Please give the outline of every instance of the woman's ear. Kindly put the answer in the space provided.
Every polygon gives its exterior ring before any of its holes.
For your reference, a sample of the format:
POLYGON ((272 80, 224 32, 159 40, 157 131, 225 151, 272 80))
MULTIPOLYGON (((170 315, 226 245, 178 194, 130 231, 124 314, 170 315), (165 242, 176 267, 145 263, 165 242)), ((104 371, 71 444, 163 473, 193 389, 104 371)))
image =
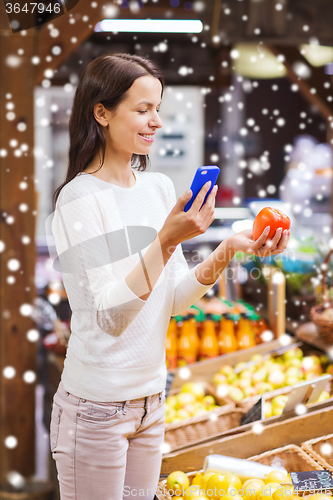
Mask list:
POLYGON ((108 128, 108 121, 105 107, 100 103, 99 103, 94 106, 94 111, 93 109, 94 116, 97 122, 101 125, 108 128))

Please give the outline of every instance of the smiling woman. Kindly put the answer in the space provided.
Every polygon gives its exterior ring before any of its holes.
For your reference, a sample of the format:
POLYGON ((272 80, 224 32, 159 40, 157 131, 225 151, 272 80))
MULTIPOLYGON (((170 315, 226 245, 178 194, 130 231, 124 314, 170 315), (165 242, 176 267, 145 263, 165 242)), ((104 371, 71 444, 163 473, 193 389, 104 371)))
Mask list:
POLYGON ((82 172, 93 174, 102 169, 98 176, 105 180, 112 181, 116 184, 131 187, 133 180, 132 167, 137 167, 140 172, 146 170, 149 159, 149 153, 155 131, 163 125, 158 114, 164 87, 164 79, 160 71, 150 60, 136 55, 116 53, 98 57, 88 64, 81 76, 75 95, 69 126, 70 141, 69 164, 65 181, 56 190, 54 196, 54 206, 63 187, 82 172))
POLYGON ((213 220, 215 193, 210 195, 204 208, 199 212, 207 185, 198 196, 198 202, 192 205, 191 218, 183 212, 190 193, 186 193, 177 201, 172 180, 162 173, 145 171, 156 131, 163 126, 159 114, 164 83, 159 71, 150 60, 128 54, 115 54, 98 57, 85 68, 75 93, 69 129, 70 134, 69 165, 65 182, 57 189, 54 214, 51 227, 56 249, 55 267, 59 264, 72 313, 71 334, 60 384, 54 397, 50 430, 52 455, 56 462, 60 487, 61 500, 77 499, 122 500, 129 490, 133 499, 136 491, 145 492, 145 500, 152 500, 158 484, 164 439, 166 366, 165 359, 165 339, 170 317, 191 305, 214 285, 213 279, 203 284, 189 268, 179 243, 204 232, 213 220), (136 175, 131 167, 137 167, 136 175))

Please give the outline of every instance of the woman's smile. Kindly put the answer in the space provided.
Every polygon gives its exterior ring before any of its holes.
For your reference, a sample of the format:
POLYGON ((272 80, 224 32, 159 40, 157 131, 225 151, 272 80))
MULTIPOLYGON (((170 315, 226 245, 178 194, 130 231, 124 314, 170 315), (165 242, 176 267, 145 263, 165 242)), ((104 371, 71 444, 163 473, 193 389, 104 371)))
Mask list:
POLYGON ((152 143, 154 140, 154 134, 137 134, 146 141, 152 143))

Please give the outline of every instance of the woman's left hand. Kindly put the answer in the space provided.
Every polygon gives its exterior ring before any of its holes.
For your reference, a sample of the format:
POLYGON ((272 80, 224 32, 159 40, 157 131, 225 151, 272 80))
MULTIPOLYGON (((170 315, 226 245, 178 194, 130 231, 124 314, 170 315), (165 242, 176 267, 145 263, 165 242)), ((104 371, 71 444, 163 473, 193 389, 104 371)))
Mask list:
POLYGON ((235 251, 241 251, 245 253, 252 254, 261 257, 266 257, 282 253, 286 249, 290 236, 290 230, 284 230, 283 233, 281 227, 276 231, 272 240, 268 239, 268 236, 270 228, 266 227, 260 237, 256 240, 254 240, 251 229, 245 230, 235 234, 228 239, 231 248, 235 251))

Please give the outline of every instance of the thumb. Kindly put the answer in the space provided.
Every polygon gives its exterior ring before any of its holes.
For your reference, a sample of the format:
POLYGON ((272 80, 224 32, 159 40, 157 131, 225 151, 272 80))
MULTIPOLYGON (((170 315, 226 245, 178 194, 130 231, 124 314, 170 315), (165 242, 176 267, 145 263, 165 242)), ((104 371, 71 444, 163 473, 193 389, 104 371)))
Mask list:
POLYGON ((188 201, 191 199, 192 193, 191 189, 188 190, 180 196, 179 200, 178 200, 180 208, 184 208, 188 201))

